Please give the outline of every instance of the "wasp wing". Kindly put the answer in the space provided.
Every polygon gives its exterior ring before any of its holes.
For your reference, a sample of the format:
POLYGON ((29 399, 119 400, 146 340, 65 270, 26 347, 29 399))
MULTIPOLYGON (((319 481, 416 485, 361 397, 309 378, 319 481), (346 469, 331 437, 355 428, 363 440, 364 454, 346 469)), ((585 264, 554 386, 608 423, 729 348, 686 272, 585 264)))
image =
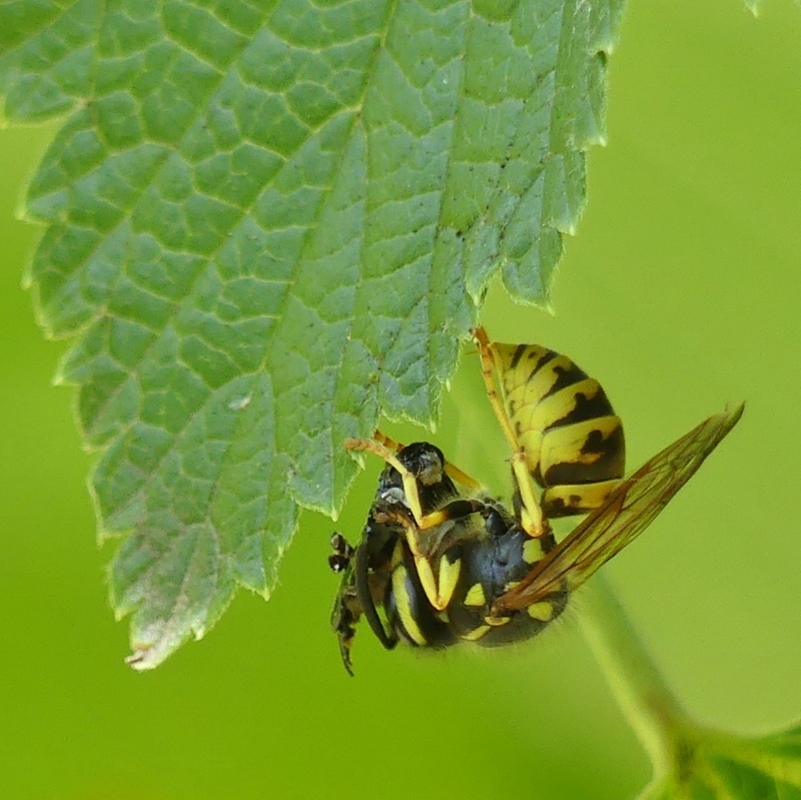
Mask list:
POLYGON ((521 610, 557 591, 574 589, 581 585, 599 568, 635 539, 654 519, 740 419, 744 408, 742 404, 734 409, 711 417, 659 453, 613 491, 602 506, 594 510, 560 543, 545 556, 517 586, 497 599, 492 612, 500 615, 506 611, 521 610))

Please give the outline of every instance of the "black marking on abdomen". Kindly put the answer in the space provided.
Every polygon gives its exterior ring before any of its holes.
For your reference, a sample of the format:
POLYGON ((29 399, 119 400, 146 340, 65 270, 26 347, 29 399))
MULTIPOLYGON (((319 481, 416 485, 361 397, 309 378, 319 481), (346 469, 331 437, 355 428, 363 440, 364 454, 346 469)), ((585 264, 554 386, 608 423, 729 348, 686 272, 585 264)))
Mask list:
MULTIPOLYGON (((569 367, 555 366, 554 371, 557 377, 554 383, 538 402, 541 402, 552 395, 580 381, 585 380, 588 376, 578 366, 571 362, 569 367)), ((545 360, 538 367, 545 363, 545 360)))
POLYGON ((580 452, 582 454, 602 454, 608 451, 610 448, 609 440, 613 438, 611 435, 608 439, 605 439, 601 430, 596 429, 590 432, 582 446, 580 452))
MULTIPOLYGON (((542 368, 559 355, 556 352, 548 349, 541 358, 537 362, 530 372, 524 382, 526 384, 531 381, 542 368)), ((531 351, 532 356, 536 355, 535 351, 531 351)))
POLYGON ((593 396, 589 398, 582 392, 578 392, 574 395, 575 405, 566 415, 544 428, 543 433, 568 425, 593 419, 614 415, 614 411, 608 399, 599 386, 599 391, 593 396))
POLYGON ((517 365, 521 359, 526 350, 527 350, 529 345, 521 344, 517 346, 510 362, 510 369, 514 369, 517 365))
POLYGON ((593 483, 622 477, 625 469, 625 447, 622 427, 618 426, 605 439, 601 430, 592 430, 580 450, 581 454, 598 454, 598 458, 590 464, 566 461, 551 465, 542 477, 542 485, 548 487, 564 485, 593 483))

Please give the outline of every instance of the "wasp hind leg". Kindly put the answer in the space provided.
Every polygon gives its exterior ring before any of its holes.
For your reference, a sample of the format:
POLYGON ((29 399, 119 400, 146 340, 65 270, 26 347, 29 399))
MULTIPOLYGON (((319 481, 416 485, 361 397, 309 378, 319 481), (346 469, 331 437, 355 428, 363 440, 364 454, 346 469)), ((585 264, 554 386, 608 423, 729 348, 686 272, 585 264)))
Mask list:
POLYGON ((479 327, 473 330, 473 336, 477 344, 487 396, 502 430, 512 449, 511 465, 520 500, 519 523, 526 533, 533 538, 540 538, 550 530, 537 498, 534 481, 528 469, 525 451, 518 441, 517 436, 505 409, 496 385, 497 364, 493 347, 484 329, 479 327))

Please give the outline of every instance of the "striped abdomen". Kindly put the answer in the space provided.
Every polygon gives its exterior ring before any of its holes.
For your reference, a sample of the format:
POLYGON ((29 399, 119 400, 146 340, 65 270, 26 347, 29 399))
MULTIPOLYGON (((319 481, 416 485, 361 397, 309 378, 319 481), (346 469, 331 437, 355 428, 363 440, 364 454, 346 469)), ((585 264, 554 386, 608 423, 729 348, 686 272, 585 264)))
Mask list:
POLYGON ((568 600, 567 588, 559 588, 529 606, 524 612, 493 617, 491 610, 498 597, 520 582, 556 544, 551 531, 538 538, 531 538, 501 507, 490 510, 482 528, 472 536, 454 544, 443 554, 449 563, 458 567, 458 579, 447 608, 442 611, 435 610, 426 597, 413 558, 404 537, 398 536, 392 560, 392 572, 383 597, 384 608, 393 640, 401 640, 417 647, 447 648, 464 640, 486 647, 494 647, 525 640, 541 632, 564 611, 568 600))
POLYGON ((505 407, 519 443, 525 452, 528 469, 543 491, 541 502, 545 516, 552 517, 583 513, 601 505, 625 472, 625 445, 621 420, 615 413, 602 387, 565 356, 535 345, 513 345, 493 343, 492 349, 497 369, 502 381, 505 407))

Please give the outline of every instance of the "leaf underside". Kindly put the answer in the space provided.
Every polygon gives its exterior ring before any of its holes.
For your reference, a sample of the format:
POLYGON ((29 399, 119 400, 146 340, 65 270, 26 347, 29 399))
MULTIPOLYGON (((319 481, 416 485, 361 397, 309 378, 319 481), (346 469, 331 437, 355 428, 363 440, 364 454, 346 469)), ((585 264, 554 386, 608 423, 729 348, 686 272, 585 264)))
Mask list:
POLYGON ((269 597, 276 566, 296 527, 298 504, 335 514, 356 468, 341 446, 344 437, 369 435, 380 413, 430 424, 488 281, 497 274, 515 299, 543 303, 562 248, 562 234, 574 230, 585 199, 585 149, 603 140, 604 61, 615 40, 623 0, 348 0, 332 1, 22 0, 0 4, 0 94, 6 123, 65 119, 28 189, 26 216, 47 226, 28 275, 46 334, 72 343, 56 377, 78 387, 78 418, 87 446, 99 453, 92 480, 102 536, 123 536, 109 571, 110 595, 117 616, 131 615, 132 662, 140 669, 156 666, 190 636, 200 637, 214 624, 240 585, 269 597))
POLYGON ((741 738, 710 731, 697 732, 678 750, 671 774, 656 781, 639 796, 638 800, 801 800, 801 726, 796 725, 784 731, 757 738, 741 738))

